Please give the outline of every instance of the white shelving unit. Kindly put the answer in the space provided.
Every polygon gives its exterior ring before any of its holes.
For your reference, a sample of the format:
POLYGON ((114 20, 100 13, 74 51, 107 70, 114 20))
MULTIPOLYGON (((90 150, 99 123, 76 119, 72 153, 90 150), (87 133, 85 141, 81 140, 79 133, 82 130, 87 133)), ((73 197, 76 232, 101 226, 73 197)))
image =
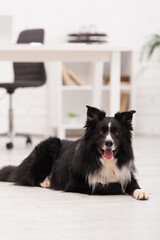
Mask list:
POLYGON ((100 58, 97 54, 97 59, 88 58, 87 51, 85 55, 85 48, 83 59, 81 56, 81 52, 77 50, 78 57, 74 56, 75 60, 72 57, 65 61, 60 61, 52 62, 49 70, 52 70, 52 73, 49 77, 49 87, 50 91, 49 98, 50 109, 49 113, 50 127, 57 130, 57 136, 65 139, 67 130, 77 130, 82 129, 85 124, 86 118, 86 105, 93 106, 105 110, 108 116, 114 116, 115 113, 120 110, 120 101, 121 93, 128 93, 129 97, 129 105, 128 109, 135 109, 134 86, 132 79, 132 50, 126 49, 120 50, 116 48, 112 49, 108 47, 108 49, 103 57, 103 52, 100 52, 102 60, 100 62, 100 58), (63 64, 73 71, 80 79, 83 83, 83 86, 73 85, 63 85, 62 76, 62 68, 63 64), (130 76, 130 85, 121 85, 120 80, 120 76, 130 76), (73 124, 70 120, 67 113, 73 113, 78 115, 77 121, 73 124), (110 76, 110 85, 105 85, 103 79, 104 75, 110 76), (85 59, 86 55, 87 60, 85 59))
MULTIPOLYGON (((113 113, 111 107, 117 99, 113 100, 114 96, 113 93, 111 99, 111 93, 116 87, 117 83, 113 83, 111 78, 110 85, 104 85, 103 76, 106 75, 110 75, 110 71, 115 71, 114 73, 115 75, 119 71, 121 75, 126 75, 130 77, 130 85, 120 85, 120 82, 118 83, 120 86, 120 90, 119 94, 116 98, 120 98, 121 93, 125 92, 129 94, 129 109, 134 108, 133 93, 132 72, 131 61, 132 57, 131 52, 125 52, 121 54, 121 60, 120 69, 118 70, 112 69, 110 62, 86 62, 88 63, 78 62, 75 63, 71 62, 67 62, 63 63, 74 72, 78 75, 83 84, 82 86, 75 85, 75 84, 67 86, 63 85, 62 76, 61 74, 59 82, 57 81, 55 88, 56 101, 54 109, 58 109, 54 112, 52 125, 57 131, 57 135, 61 138, 65 138, 66 134, 66 130, 74 130, 82 129, 85 123, 86 117, 86 105, 94 106, 102 109, 106 111, 107 115, 112 115, 116 112, 113 113), (68 113, 73 113, 78 115, 76 122, 74 123, 71 122, 69 116, 68 118, 68 113), (111 105, 111 100, 113 102, 111 105)), ((62 63, 59 61, 57 67, 62 70, 62 63)), ((53 105, 52 110, 53 112, 53 105)))

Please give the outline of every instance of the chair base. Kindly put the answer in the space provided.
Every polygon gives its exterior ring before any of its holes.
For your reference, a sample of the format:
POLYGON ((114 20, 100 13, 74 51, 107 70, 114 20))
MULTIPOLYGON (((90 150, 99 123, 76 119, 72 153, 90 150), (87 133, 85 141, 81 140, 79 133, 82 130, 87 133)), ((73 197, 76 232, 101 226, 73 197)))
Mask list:
POLYGON ((8 91, 9 95, 9 114, 8 112, 9 120, 9 128, 8 132, 0 134, 0 137, 9 137, 10 141, 10 142, 7 143, 6 146, 7 149, 12 149, 13 147, 13 138, 17 136, 18 137, 25 137, 26 139, 26 144, 31 144, 32 142, 31 137, 40 137, 44 138, 44 136, 43 135, 35 134, 19 133, 15 133, 13 123, 13 116, 12 99, 12 95, 14 91, 8 91))
POLYGON ((39 137, 44 138, 44 135, 37 134, 33 134, 19 133, 15 133, 13 134, 12 132, 12 134, 8 132, 6 133, 4 133, 0 134, 0 137, 8 137, 10 138, 10 142, 6 143, 6 148, 8 149, 12 149, 14 147, 13 142, 14 137, 25 137, 26 139, 26 144, 29 145, 27 144, 32 144, 32 138, 30 137, 39 137))

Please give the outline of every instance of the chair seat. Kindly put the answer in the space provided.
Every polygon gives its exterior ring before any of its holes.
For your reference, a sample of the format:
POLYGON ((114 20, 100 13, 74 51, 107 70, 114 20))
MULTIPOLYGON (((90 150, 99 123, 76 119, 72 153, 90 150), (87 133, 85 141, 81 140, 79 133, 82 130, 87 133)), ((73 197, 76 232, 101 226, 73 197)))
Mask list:
MULTIPOLYGON (((19 88, 32 87, 38 87, 44 85, 46 82, 46 76, 45 67, 43 62, 15 62, 13 63, 14 77, 14 82, 10 83, 0 83, 0 88, 5 88, 9 94, 13 93, 15 89, 19 88)), ((29 30, 25 30, 21 32, 18 38, 17 43, 23 43, 28 44, 32 42, 43 43, 44 41, 44 30, 42 29, 33 29, 29 30)))
POLYGON ((22 82, 17 83, 19 82, 7 83, 0 83, 0 88, 4 88, 8 91, 13 91, 18 88, 29 87, 35 87, 42 86, 43 84, 43 82, 41 81, 27 81, 29 82, 25 81, 20 81, 22 82))

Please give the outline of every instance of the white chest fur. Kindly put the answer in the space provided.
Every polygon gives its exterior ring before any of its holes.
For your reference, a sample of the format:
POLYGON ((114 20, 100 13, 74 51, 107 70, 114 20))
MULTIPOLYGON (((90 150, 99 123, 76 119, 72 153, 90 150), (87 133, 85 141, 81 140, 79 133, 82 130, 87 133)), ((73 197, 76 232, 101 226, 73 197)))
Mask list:
POLYGON ((102 168, 99 170, 93 173, 88 175, 88 184, 92 187, 93 191, 97 183, 100 183, 104 185, 112 182, 113 183, 117 182, 121 184, 122 186, 122 191, 124 187, 131 179, 131 175, 129 166, 123 166, 120 170, 117 166, 116 163, 117 159, 114 158, 110 160, 108 160, 103 157, 100 160, 102 164, 102 168))

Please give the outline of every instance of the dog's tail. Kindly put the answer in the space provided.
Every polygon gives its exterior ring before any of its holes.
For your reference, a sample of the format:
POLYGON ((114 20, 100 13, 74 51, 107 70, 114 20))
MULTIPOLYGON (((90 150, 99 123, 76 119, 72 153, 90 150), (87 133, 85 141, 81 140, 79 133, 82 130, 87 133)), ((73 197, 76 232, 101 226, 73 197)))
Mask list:
POLYGON ((13 182, 12 175, 14 171, 17 167, 15 166, 5 166, 7 167, 2 167, 4 168, 0 169, 0 181, 9 182, 13 182))

